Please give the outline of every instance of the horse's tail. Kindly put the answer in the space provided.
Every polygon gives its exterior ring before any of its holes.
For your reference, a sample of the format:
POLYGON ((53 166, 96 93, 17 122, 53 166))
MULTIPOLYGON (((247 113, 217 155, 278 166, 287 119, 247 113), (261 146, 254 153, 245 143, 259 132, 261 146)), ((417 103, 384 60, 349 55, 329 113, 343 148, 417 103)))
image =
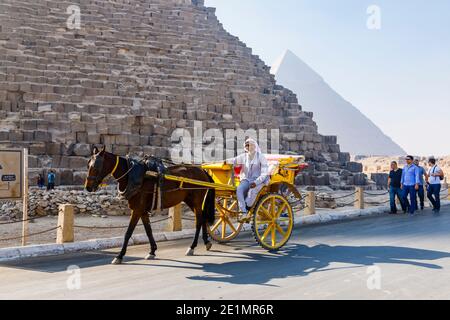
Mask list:
MULTIPOLYGON (((215 220, 215 212, 216 190, 214 189, 208 189, 203 205, 202 213, 203 217, 209 225, 213 224, 215 220)), ((215 183, 211 176, 208 173, 207 175, 209 179, 209 182, 215 183)))

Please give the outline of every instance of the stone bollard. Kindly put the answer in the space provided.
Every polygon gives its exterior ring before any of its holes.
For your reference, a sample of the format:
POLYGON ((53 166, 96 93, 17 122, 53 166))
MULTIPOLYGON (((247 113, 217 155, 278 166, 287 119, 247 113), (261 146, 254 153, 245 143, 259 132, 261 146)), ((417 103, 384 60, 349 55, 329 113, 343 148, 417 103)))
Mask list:
POLYGON ((74 242, 74 209, 73 205, 68 204, 64 204, 59 206, 58 224, 61 227, 57 229, 57 238, 56 243, 58 244, 69 243, 74 242))
POLYGON ((307 194, 305 204, 306 204, 305 213, 307 215, 312 215, 316 214, 316 196, 314 191, 308 191, 307 194))
POLYGON ((355 205, 355 209, 364 209, 364 189, 361 187, 357 187, 356 190, 355 201, 356 199, 355 205))
POLYGON ((178 205, 169 209, 169 218, 168 222, 167 231, 171 232, 182 231, 182 208, 181 204, 178 205))
POLYGON ((447 190, 447 197, 446 195, 447 200, 450 200, 450 190, 448 189, 449 185, 448 186, 447 178, 444 178, 444 183, 443 181, 441 189, 443 190, 447 190))

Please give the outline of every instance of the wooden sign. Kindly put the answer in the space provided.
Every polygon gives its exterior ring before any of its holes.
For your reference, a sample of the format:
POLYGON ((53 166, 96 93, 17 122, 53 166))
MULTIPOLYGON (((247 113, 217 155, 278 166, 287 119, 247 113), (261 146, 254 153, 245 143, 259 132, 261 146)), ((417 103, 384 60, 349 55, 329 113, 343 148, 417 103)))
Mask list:
POLYGON ((24 196, 24 150, 0 149, 0 200, 22 200, 24 196))

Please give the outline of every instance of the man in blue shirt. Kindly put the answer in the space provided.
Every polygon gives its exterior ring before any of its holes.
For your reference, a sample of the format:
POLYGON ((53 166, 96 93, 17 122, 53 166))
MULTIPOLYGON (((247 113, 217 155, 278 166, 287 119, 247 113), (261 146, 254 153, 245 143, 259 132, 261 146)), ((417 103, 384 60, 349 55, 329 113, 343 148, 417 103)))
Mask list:
POLYGON ((52 170, 48 172, 47 179, 47 190, 53 190, 55 187, 55 174, 52 170))
POLYGON ((417 193, 417 195, 420 201, 420 206, 421 210, 424 210, 425 200, 425 189, 424 185, 425 185, 426 170, 421 166, 420 167, 420 162, 417 158, 414 162, 414 164, 418 167, 419 171, 419 178, 420 180, 419 185, 419 189, 417 193))
POLYGON ((406 159, 407 165, 403 169, 401 183, 401 188, 403 191, 404 199, 404 203, 408 205, 408 194, 410 197, 410 204, 408 210, 411 215, 413 215, 417 209, 417 205, 416 192, 419 190, 420 184, 419 168, 413 163, 414 159, 412 156, 407 156, 406 159))

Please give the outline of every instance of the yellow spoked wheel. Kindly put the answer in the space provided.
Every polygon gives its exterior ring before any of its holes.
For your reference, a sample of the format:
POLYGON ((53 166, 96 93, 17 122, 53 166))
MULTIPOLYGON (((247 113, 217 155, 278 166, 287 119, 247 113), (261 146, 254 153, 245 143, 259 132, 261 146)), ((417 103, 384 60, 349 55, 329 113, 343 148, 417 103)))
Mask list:
POLYGON ((256 241, 265 249, 271 251, 278 251, 288 242, 291 236, 294 224, 293 210, 286 198, 278 194, 268 194, 261 199, 257 205, 254 212, 252 229, 256 241))
POLYGON ((225 243, 231 241, 236 238, 239 234, 244 224, 238 221, 239 217, 239 208, 237 200, 233 198, 224 198, 220 199, 216 202, 216 220, 212 226, 208 226, 208 230, 210 235, 212 239, 220 243, 225 243))

